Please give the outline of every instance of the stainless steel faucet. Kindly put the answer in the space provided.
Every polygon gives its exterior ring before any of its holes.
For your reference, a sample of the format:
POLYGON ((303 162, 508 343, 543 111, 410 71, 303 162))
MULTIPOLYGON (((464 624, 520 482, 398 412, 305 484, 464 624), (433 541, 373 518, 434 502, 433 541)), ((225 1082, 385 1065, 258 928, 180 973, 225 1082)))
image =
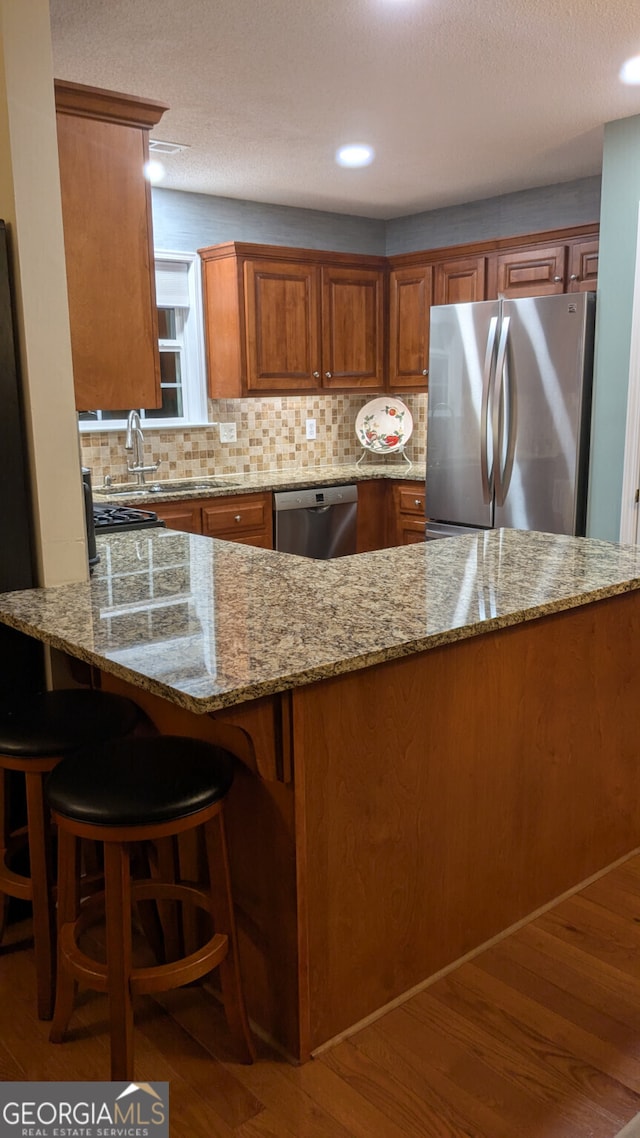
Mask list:
POLYGON ((145 485, 145 473, 154 473, 158 468, 159 462, 149 465, 144 464, 144 439, 138 410, 131 410, 128 417, 125 444, 125 451, 132 454, 132 461, 126 465, 129 473, 136 474, 138 485, 145 485))

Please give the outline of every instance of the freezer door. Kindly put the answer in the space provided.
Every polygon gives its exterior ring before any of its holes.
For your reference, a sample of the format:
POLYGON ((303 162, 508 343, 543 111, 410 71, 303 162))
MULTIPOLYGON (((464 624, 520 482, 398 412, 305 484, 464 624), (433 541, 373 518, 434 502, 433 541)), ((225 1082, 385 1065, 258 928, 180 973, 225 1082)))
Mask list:
POLYGON ((426 493, 426 514, 431 520, 490 528, 493 523, 492 451, 491 418, 488 396, 489 373, 495 362, 499 305, 497 301, 437 306, 431 308, 426 493))
POLYGON ((594 309, 594 294, 578 293, 504 301, 494 394, 493 423, 501 438, 495 449, 496 480, 495 525, 554 533, 583 534, 585 521, 594 309), (500 343, 504 340, 504 357, 500 353, 500 343), (501 336, 508 325, 508 336, 501 336))

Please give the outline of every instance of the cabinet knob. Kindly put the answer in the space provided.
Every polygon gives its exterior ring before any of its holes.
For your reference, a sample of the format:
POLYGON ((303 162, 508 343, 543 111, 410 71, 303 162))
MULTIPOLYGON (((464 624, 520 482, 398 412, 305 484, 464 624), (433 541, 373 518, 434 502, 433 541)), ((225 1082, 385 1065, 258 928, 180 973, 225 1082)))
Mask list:
POLYGON ((330 371, 326 371, 325 373, 325 377, 327 378, 331 378, 332 377, 332 373, 330 371))
POLYGON ((570 279, 572 281, 574 281, 579 280, 579 276, 576 274, 571 274, 570 279))
POLYGON ((428 369, 424 368, 422 371, 423 376, 427 376, 428 374, 428 369))
POLYGON ((241 514, 238 514, 234 516, 234 521, 236 522, 240 522, 241 520, 241 514))
POLYGON ((560 276, 555 276, 554 278, 554 282, 558 283, 562 281, 562 277, 560 276))
POLYGON ((415 506, 417 507, 421 507, 422 504, 421 499, 417 498, 414 501, 415 506))
POLYGON ((313 373, 313 377, 317 379, 318 378, 320 378, 320 372, 318 371, 314 371, 313 373))

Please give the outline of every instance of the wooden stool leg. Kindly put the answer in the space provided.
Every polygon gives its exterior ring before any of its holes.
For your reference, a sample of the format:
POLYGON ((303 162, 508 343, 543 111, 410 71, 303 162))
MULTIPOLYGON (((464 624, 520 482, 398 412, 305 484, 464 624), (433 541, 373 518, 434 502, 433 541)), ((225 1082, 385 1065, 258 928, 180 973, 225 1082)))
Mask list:
MULTIPOLYGON (((157 901, 157 907, 163 930, 166 962, 178 960, 183 954, 179 923, 179 912, 178 905, 171 901, 157 901)), ((169 883, 175 883, 178 875, 177 852, 176 843, 173 837, 158 839, 154 842, 158 876, 161 881, 169 883)))
MULTIPOLYGON (((65 925, 73 924, 77 916, 78 910, 80 859, 79 844, 74 835, 60 829, 58 833, 58 931, 65 925)), ((54 1043, 62 1042, 72 1013, 77 989, 77 983, 64 964, 61 951, 58 955, 55 1008, 49 1038, 54 1043)))
POLYGON ((106 944, 110 1010, 111 1052, 111 1080, 116 1081, 131 1081, 133 1077, 133 1012, 130 983, 132 964, 131 899, 130 861, 128 848, 125 843, 107 842, 105 846, 105 890, 106 944))
POLYGON ((43 776, 41 772, 25 773, 31 885, 33 909, 33 928, 37 991, 37 1008, 39 1019, 51 1019, 55 992, 54 980, 55 958, 55 938, 54 909, 52 897, 52 878, 50 828, 43 795, 43 776))
POLYGON ((242 990, 237 945, 237 939, 232 897, 223 814, 222 809, 204 825, 212 905, 212 912, 215 931, 228 934, 229 951, 219 967, 225 1013, 229 1028, 236 1042, 242 1062, 253 1062, 255 1055, 254 1046, 247 1019, 242 990))

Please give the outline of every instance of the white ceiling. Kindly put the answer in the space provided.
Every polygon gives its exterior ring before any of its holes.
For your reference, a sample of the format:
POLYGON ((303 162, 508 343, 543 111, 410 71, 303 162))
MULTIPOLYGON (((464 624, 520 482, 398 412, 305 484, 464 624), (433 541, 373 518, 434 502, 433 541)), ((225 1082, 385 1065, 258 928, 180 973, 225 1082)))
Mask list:
POLYGON ((164 187, 384 219, 600 173, 604 122, 640 113, 640 87, 624 87, 617 77, 625 58, 640 53, 640 0, 50 0, 55 76, 160 100, 171 106, 152 136, 189 145, 189 149, 163 160, 168 172, 164 187), (377 150, 373 165, 359 170, 342 170, 333 160, 338 144, 367 141, 377 150))

